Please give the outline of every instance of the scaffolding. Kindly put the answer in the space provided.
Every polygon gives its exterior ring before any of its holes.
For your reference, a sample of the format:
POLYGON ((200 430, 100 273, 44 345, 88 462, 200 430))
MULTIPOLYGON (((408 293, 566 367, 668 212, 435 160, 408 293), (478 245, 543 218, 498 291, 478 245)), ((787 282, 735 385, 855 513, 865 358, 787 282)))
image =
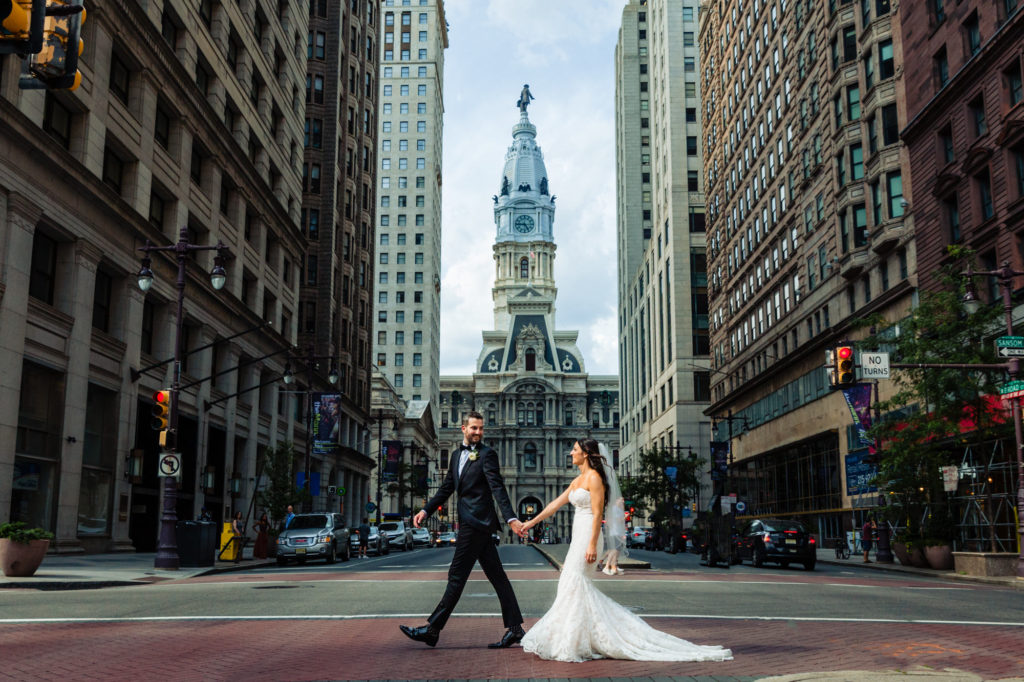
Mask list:
POLYGON ((1018 552, 1016 494, 1016 471, 1017 463, 1011 455, 1014 449, 1004 440, 993 440, 978 444, 966 444, 964 448, 958 472, 958 484, 956 492, 952 494, 953 500, 960 512, 957 527, 957 549, 961 551, 1018 552))

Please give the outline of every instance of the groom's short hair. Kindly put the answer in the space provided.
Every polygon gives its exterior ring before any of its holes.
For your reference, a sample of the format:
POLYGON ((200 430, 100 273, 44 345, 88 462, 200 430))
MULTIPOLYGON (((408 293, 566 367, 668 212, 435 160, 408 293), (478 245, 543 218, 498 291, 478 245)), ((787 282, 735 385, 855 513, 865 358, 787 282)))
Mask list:
POLYGON ((483 415, 479 412, 475 410, 471 410, 465 414, 462 421, 462 425, 468 425, 470 419, 475 419, 484 420, 483 415))

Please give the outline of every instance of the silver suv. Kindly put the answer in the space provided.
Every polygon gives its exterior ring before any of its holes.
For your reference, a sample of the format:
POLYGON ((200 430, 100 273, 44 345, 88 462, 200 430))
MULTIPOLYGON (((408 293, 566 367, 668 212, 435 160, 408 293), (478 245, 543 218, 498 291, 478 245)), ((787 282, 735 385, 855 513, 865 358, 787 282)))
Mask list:
POLYGON ((400 548, 404 551, 409 551, 413 549, 414 544, 412 532, 411 528, 403 521, 388 521, 380 524, 380 530, 387 538, 390 546, 400 548))
POLYGON ((350 534, 343 517, 335 513, 310 513, 296 515, 285 530, 280 533, 277 540, 277 563, 281 566, 287 565, 289 559, 294 559, 302 565, 309 558, 324 558, 328 564, 334 563, 339 556, 344 562, 351 558, 350 534))

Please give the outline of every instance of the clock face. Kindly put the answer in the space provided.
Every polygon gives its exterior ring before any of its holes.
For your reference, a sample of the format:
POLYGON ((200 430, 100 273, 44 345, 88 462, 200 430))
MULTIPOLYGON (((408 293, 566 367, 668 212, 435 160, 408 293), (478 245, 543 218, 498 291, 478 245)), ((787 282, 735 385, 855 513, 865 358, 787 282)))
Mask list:
POLYGON ((532 217, 525 215, 520 215, 515 220, 514 224, 516 231, 523 233, 527 233, 533 230, 534 226, 534 221, 532 217))

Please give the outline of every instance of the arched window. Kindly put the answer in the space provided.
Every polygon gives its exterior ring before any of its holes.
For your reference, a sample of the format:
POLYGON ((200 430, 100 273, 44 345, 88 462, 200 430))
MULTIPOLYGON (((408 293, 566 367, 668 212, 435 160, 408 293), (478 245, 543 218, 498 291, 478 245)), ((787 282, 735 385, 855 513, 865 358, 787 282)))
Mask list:
POLYGON ((532 443, 527 443, 524 449, 524 468, 529 470, 537 468, 537 453, 536 446, 532 443))
POLYGON ((532 348, 528 348, 525 353, 525 359, 526 371, 536 371, 536 351, 532 348))
POLYGON ((528 279, 529 275, 529 263, 528 259, 524 257, 520 261, 520 279, 528 279))

